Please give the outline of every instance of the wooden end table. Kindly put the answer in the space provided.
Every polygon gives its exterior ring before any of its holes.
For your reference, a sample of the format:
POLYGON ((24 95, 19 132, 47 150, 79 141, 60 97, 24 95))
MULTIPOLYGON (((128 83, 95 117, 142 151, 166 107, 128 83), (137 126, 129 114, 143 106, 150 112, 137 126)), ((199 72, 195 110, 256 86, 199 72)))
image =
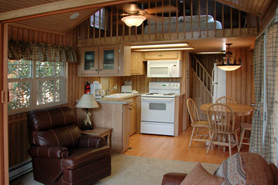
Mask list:
POLYGON ((86 135, 91 135, 103 137, 106 139, 107 143, 107 145, 111 147, 111 134, 112 128, 108 128, 98 127, 96 128, 95 128, 92 130, 81 130, 80 133, 86 135))

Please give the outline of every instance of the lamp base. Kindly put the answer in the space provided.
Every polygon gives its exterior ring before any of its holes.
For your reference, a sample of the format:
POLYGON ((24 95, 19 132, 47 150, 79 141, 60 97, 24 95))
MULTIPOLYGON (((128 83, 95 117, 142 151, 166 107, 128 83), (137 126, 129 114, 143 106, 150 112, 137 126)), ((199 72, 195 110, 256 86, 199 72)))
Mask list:
POLYGON ((83 124, 82 123, 81 130, 93 130, 93 126, 88 124, 87 125, 83 124))
POLYGON ((93 128, 90 118, 91 114, 89 112, 87 108, 86 111, 86 118, 83 122, 81 128, 81 130, 92 130, 93 128))

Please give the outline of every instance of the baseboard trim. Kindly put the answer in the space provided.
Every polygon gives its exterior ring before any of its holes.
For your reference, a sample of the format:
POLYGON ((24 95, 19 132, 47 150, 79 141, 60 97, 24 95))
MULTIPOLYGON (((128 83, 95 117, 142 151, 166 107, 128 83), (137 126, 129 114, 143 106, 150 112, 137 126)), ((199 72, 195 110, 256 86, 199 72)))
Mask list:
POLYGON ((28 160, 23 162, 17 165, 10 168, 9 169, 9 180, 13 180, 14 179, 31 171, 32 171, 33 167, 32 169, 32 163, 31 159, 28 160))

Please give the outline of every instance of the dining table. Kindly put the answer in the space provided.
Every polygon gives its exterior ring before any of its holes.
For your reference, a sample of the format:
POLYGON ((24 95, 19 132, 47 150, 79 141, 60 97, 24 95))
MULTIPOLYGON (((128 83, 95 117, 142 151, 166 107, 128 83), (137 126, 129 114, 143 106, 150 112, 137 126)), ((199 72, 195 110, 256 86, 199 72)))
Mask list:
MULTIPOLYGON (((240 104, 233 104, 227 103, 229 104, 225 104, 227 105, 232 109, 236 117, 237 116, 247 116, 251 114, 253 109, 253 107, 248 105, 240 104)), ((208 109, 212 104, 213 106, 213 103, 205 103, 207 104, 202 104, 200 107, 200 111, 201 109, 202 113, 206 114, 208 109)))

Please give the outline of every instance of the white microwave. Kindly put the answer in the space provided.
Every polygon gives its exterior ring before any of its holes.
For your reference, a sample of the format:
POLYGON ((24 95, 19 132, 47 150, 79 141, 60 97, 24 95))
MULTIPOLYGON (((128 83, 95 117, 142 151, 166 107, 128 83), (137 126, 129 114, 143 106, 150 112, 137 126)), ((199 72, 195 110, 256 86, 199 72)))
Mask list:
POLYGON ((150 78, 174 78, 181 77, 181 61, 179 60, 169 60, 165 61, 147 61, 147 77, 150 78))

